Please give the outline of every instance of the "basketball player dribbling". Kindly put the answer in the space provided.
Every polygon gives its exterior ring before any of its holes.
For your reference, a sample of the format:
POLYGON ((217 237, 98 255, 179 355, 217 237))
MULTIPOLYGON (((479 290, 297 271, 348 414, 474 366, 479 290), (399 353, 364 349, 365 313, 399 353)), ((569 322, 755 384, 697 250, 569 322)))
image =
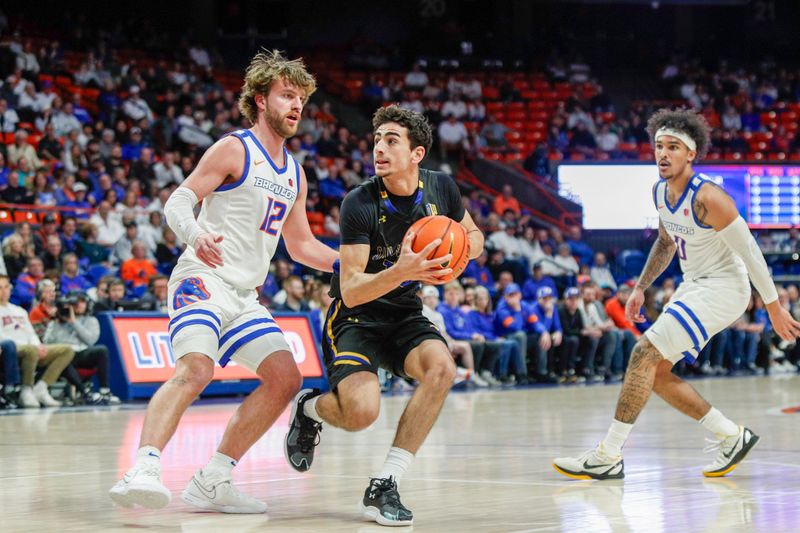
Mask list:
POLYGON ((683 273, 683 281, 658 319, 639 340, 633 350, 612 423, 606 436, 596 447, 577 457, 556 458, 554 462, 555 469, 566 476, 582 479, 617 479, 625 477, 621 449, 653 390, 673 407, 700 422, 702 426, 716 435, 718 450, 715 460, 702 470, 705 477, 722 477, 736 467, 760 439, 752 431, 731 421, 699 395, 696 390, 671 372, 672 366, 683 358, 693 362, 710 338, 734 322, 744 312, 751 294, 749 278, 762 297, 774 329, 781 338, 792 341, 800 335, 800 326, 779 303, 777 292, 760 249, 732 200, 721 188, 692 169, 692 164, 704 156, 709 148, 710 128, 702 116, 690 110, 672 110, 662 109, 649 119, 647 129, 654 144, 660 179, 653 187, 653 199, 659 214, 659 234, 636 286, 626 305, 626 318, 638 323, 645 321, 640 309, 644 301, 644 292, 667 267, 677 251, 683 273))
POLYGON ((375 176, 348 194, 342 204, 340 223, 341 230, 340 271, 332 279, 333 302, 326 320, 324 349, 332 392, 320 395, 319 391, 303 390, 297 395, 285 444, 286 458, 294 469, 303 472, 310 468, 323 422, 350 431, 363 430, 375 421, 380 411, 380 389, 377 373, 379 366, 401 377, 411 377, 419 382, 401 417, 393 443, 382 469, 369 483, 360 506, 364 518, 385 525, 412 525, 413 515, 399 500, 398 483, 434 424, 452 384, 456 369, 443 337, 422 314, 422 302, 416 295, 419 283, 442 284, 440 277, 450 274, 451 269, 437 270, 438 265, 451 259, 450 255, 434 260, 425 259, 442 240, 436 239, 418 253, 412 252, 413 233, 403 236, 414 221, 431 214, 445 215, 464 225, 468 232, 471 259, 481 254, 484 238, 463 206, 458 188, 449 176, 418 167, 433 142, 430 125, 421 114, 393 105, 378 110, 373 117, 375 176))
POLYGON ((259 304, 255 288, 263 283, 281 233, 292 259, 328 273, 339 255, 312 236, 305 210, 307 189, 305 173, 284 147, 285 140, 296 133, 303 108, 317 84, 300 59, 289 61, 278 52, 260 52, 254 57, 247 70, 238 107, 253 124, 252 129, 235 131, 210 147, 186 181, 172 194, 164 209, 168 224, 187 245, 169 281, 169 332, 176 362, 174 376, 159 389, 149 403, 135 464, 110 491, 111 498, 121 506, 165 507, 171 500, 171 492, 160 482, 160 456, 186 409, 212 379, 216 362, 223 366, 232 361, 256 373, 262 382, 244 401, 231 419, 216 452, 206 466, 198 470, 182 494, 183 501, 204 509, 228 513, 264 513, 267 505, 238 491, 231 483, 231 470, 247 450, 265 433, 299 390, 303 382, 285 337, 266 308, 259 304), (192 210, 201 199, 203 203, 197 221, 192 210))

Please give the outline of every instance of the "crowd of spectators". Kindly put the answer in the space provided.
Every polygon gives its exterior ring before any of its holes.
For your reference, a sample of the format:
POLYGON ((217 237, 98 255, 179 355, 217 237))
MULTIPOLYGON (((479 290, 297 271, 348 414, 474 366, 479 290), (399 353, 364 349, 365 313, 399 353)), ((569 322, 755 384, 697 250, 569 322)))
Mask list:
MULTIPOLYGON (((0 50, 14 54, 14 68, 0 82, 0 200, 8 205, 0 214, 31 213, 30 222, 17 220, 3 232, 0 274, 7 275, 9 327, 28 319, 32 328, 24 339, 3 330, 3 391, 24 406, 55 404, 47 389, 60 375, 75 389, 65 401, 116 402, 108 389, 108 354, 98 347, 94 312, 166 309, 167 278, 184 247, 163 221, 163 206, 172 191, 187 177, 206 148, 228 131, 249 126, 237 110, 235 90, 217 78, 202 47, 187 48, 177 60, 155 59, 145 62, 102 45, 68 60, 59 42, 28 41, 15 35, 0 44, 0 50), (89 386, 80 371, 96 377, 97 387, 89 386), (21 374, 8 365, 19 357, 21 374), (26 359, 28 352, 38 354, 36 361, 26 359), (44 372, 35 383, 36 370, 44 372)), ((620 311, 630 287, 610 267, 606 254, 596 253, 582 240, 579 226, 561 230, 536 225, 507 188, 496 199, 474 190, 464 197, 465 206, 487 235, 487 252, 471 263, 460 282, 447 287, 438 305, 429 286, 422 291, 428 309, 439 313, 455 353, 464 369, 458 376, 479 386, 619 379, 639 329, 625 322, 620 311)), ((389 87, 376 77, 362 88, 370 111, 388 99, 426 113, 438 132, 439 156, 451 163, 489 148, 503 150, 512 131, 488 112, 483 98, 488 89, 502 101, 515 102, 522 96, 510 77, 485 83, 470 74, 430 75, 417 66, 389 87)), ((313 230, 320 236, 338 237, 338 205, 345 194, 374 172, 370 132, 354 132, 341 124, 328 101, 307 104, 297 136, 288 141, 288 150, 304 169, 309 183, 307 209, 313 230)), ((625 134, 604 120, 612 108, 596 85, 587 103, 563 101, 556 105, 550 124, 555 144, 544 150, 583 150, 574 138, 607 135, 599 144, 612 148, 611 135, 646 142, 640 113, 633 111, 625 134)), ((319 328, 330 303, 325 278, 290 263, 280 252, 260 292, 263 303, 276 310, 310 311, 319 328)), ((759 306, 757 297, 745 326, 713 343, 698 368, 750 368, 752 346, 797 361, 793 346, 773 346, 766 323, 758 332, 759 306)), ((591 83, 588 67, 576 60, 566 65, 552 62, 549 74, 555 83, 591 83)), ((785 302, 797 313, 797 290, 787 288, 785 302)), ((665 303, 664 294, 651 305, 654 313, 665 303)))

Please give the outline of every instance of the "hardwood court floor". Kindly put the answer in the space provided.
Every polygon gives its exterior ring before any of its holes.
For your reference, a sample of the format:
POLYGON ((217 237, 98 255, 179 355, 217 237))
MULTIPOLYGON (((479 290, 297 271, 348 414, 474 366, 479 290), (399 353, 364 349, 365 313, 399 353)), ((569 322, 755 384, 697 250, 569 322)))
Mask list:
MULTIPOLYGON (((626 479, 615 482, 584 482, 561 477, 549 465, 554 455, 579 453, 604 436, 620 386, 568 387, 451 394, 436 427, 401 484, 402 501, 415 512, 415 532, 677 532, 800 531, 800 414, 780 414, 780 408, 800 406, 800 375, 698 380, 692 383, 726 414, 752 428, 763 439, 747 461, 726 478, 706 481, 699 471, 712 457, 702 453, 706 431, 653 396, 625 449, 626 479)), ((284 461, 282 446, 288 411, 235 469, 235 481, 241 489, 268 502, 270 515, 223 515, 198 512, 180 500, 180 493, 196 468, 208 460, 236 404, 202 404, 191 407, 164 455, 164 481, 173 493, 173 501, 164 511, 127 510, 114 507, 106 492, 132 463, 145 410, 140 405, 80 412, 42 411, 0 416, 0 531, 287 531, 390 532, 374 523, 360 522, 355 510, 365 488, 368 475, 380 467, 390 444, 395 425, 407 396, 384 397, 382 417, 368 430, 354 435, 326 427, 313 469, 304 476, 290 469, 284 461)))

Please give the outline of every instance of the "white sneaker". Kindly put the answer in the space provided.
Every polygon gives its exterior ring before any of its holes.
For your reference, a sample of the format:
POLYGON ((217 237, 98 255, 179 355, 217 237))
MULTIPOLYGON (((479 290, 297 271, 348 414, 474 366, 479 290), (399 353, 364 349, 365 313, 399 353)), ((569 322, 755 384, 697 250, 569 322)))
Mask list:
POLYGON ((564 457, 554 459, 553 464, 554 468, 560 473, 568 477, 576 479, 595 479, 599 480, 614 479, 620 479, 624 478, 624 464, 622 456, 610 457, 605 454, 600 443, 597 447, 584 453, 577 457, 564 457))
POLYGON ((151 509, 159 509, 168 505, 171 500, 171 492, 160 482, 160 471, 158 466, 154 464, 146 464, 142 467, 136 466, 130 469, 109 491, 109 495, 114 502, 123 507, 130 508, 136 505, 151 509))
POLYGON ((37 408, 41 407, 41 406, 35 395, 31 386, 27 386, 23 385, 21 389, 19 397, 19 401, 20 405, 24 408, 37 408))
POLYGON ((42 407, 60 407, 62 403, 52 398, 50 394, 48 384, 41 380, 37 382, 33 388, 33 393, 42 407))
POLYGON ((494 387, 498 387, 502 385, 502 383, 494 377, 492 373, 488 370, 484 369, 480 373, 481 378, 485 380, 490 386, 494 387))
POLYGON ((472 373, 470 377, 470 381, 476 385, 476 386, 484 388, 489 386, 489 382, 484 379, 479 375, 476 373, 472 373))
POLYGON ((747 428, 739 425, 739 432, 735 435, 727 437, 717 441, 706 439, 712 444, 703 451, 711 451, 718 450, 718 454, 713 463, 706 466, 703 470, 704 477, 721 477, 732 471, 743 460, 747 454, 759 441, 760 437, 747 428))
POLYGON ((267 512, 267 505, 260 501, 237 490, 232 484, 230 477, 222 478, 211 477, 204 474, 200 468, 193 477, 182 494, 183 501, 202 509, 235 514, 258 514, 267 512))

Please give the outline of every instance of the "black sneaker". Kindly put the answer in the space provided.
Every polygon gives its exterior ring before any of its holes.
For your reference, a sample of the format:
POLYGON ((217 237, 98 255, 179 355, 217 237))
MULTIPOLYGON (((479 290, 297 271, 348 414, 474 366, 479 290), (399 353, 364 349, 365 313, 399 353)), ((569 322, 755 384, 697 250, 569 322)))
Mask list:
POLYGON ((396 482, 392 476, 388 478, 372 478, 364 496, 361 507, 362 514, 364 518, 384 526, 404 526, 413 524, 413 515, 411 511, 404 507, 400 500, 396 482))
POLYGON ((318 389, 303 389, 296 396, 291 415, 289 431, 286 436, 284 450, 287 462, 297 471, 304 472, 309 470, 313 461, 314 449, 319 442, 319 434, 322 429, 322 424, 306 416, 303 411, 303 405, 309 399, 322 394, 318 389))

